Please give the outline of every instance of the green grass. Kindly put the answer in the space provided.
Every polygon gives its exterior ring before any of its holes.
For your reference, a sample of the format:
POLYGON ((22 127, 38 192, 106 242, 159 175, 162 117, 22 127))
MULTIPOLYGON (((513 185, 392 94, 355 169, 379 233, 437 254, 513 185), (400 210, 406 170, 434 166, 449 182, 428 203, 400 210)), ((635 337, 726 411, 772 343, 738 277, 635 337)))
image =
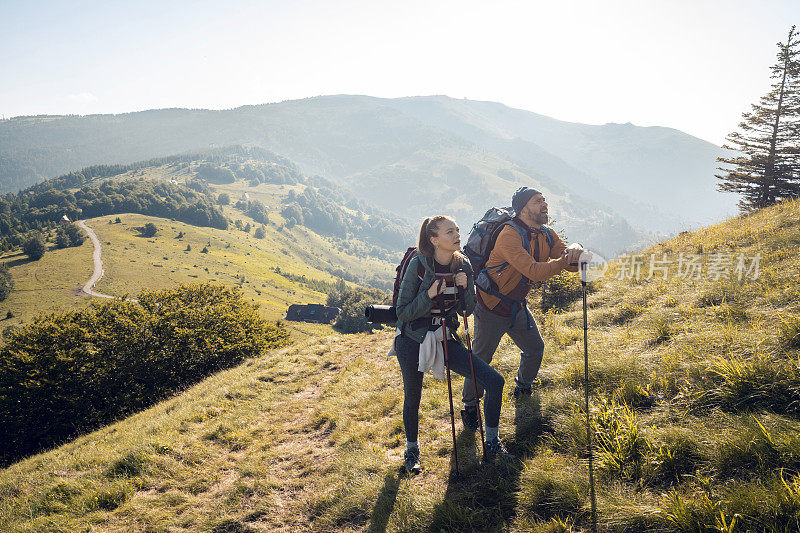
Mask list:
MULTIPOLYGON (((453 479, 447 384, 426 377, 422 396, 420 434, 424 472, 416 477, 399 476, 403 447, 401 380, 397 362, 386 357, 392 331, 348 336, 320 334, 220 373, 154 408, 0 471, 0 529, 27 531, 121 530, 260 531, 296 529, 314 531, 549 531, 588 530, 590 523, 583 388, 582 310, 579 301, 560 313, 536 314, 545 337, 546 351, 538 391, 532 398, 516 402, 506 396, 501 415, 501 435, 519 462, 495 466, 479 465, 480 443, 457 425, 461 478, 453 479)), ((800 257, 785 248, 800 241, 800 207, 794 201, 676 238, 643 253, 762 252, 762 276, 757 280, 684 281, 675 279, 632 282, 606 278, 589 298, 589 346, 599 522, 603 531, 797 531, 800 523, 800 421, 792 399, 798 395, 796 318, 800 313, 800 257)), ((519 359, 517 347, 504 338, 492 363, 511 384, 519 359)), ((452 389, 459 391, 462 379, 455 378, 452 389)))
MULTIPOLYGON (((203 281, 239 286, 253 302, 260 304, 263 315, 270 320, 283 319, 290 304, 325 303, 326 295, 276 273, 275 269, 298 276, 304 275, 310 279, 331 282, 337 279, 329 272, 338 269, 368 278, 391 278, 394 266, 386 261, 343 252, 334 240, 322 237, 302 227, 285 228, 279 214, 272 211, 264 240, 255 238, 256 222, 229 205, 223 211, 232 220, 239 219, 253 227, 249 233, 238 230, 231 224, 228 230, 192 226, 180 222, 135 214, 125 214, 100 217, 86 221, 101 241, 104 276, 94 287, 98 292, 115 296, 136 295, 143 289, 159 289, 172 287, 176 284, 203 281), (160 229, 155 238, 143 238, 138 228, 153 222, 160 229)), ((16 289, 0 306, 0 328, 28 323, 38 314, 86 305, 92 298, 80 291, 92 273, 92 243, 88 240, 78 248, 50 249, 40 261, 29 261, 22 253, 8 254, 0 259, 9 265, 16 289), (9 310, 14 318, 4 319, 9 310)), ((254 189, 238 182, 216 188, 218 192, 229 192, 234 202, 244 191, 274 209, 279 209, 281 200, 292 186, 262 184, 254 189)), ((157 167, 129 173, 151 179, 186 179, 185 171, 157 167)), ((288 323, 294 334, 302 336, 331 333, 330 327, 310 324, 288 323)))
POLYGON ((40 260, 32 261, 20 252, 3 255, 0 260, 8 266, 15 286, 8 298, 0 303, 0 328, 30 322, 35 315, 46 312, 64 310, 88 304, 89 298, 80 291, 93 272, 91 243, 87 240, 81 247, 58 249, 49 242, 48 250, 40 260), (9 311, 13 314, 13 318, 6 318, 9 311))

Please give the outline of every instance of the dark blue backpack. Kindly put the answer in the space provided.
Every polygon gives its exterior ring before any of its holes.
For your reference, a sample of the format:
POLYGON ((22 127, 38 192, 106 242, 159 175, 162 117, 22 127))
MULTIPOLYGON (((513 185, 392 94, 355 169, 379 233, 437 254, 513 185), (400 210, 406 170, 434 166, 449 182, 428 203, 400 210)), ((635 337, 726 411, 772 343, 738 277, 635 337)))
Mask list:
MULTIPOLYGON (((481 219, 473 225, 463 251, 468 258, 475 274, 475 284, 477 288, 502 300, 512 304, 512 327, 515 320, 517 309, 522 303, 511 299, 500 293, 497 286, 488 274, 488 270, 496 269, 499 273, 508 266, 508 261, 490 268, 485 268, 486 263, 502 228, 507 225, 513 227, 520 235, 524 249, 530 254, 530 243, 527 237, 527 231, 514 221, 514 212, 511 207, 497 208, 493 207, 489 209, 481 219)), ((551 229, 543 226, 544 233, 549 246, 553 247, 554 237, 551 229)))

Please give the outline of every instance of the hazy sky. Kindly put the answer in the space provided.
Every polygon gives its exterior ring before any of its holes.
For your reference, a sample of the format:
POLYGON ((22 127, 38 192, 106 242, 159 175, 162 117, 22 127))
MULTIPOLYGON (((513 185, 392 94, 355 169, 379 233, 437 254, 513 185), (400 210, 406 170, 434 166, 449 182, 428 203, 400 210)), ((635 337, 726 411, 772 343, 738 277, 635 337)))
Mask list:
POLYGON ((181 107, 220 109, 328 94, 363 94, 385 97, 438 94, 499 102, 564 120, 596 124, 617 122, 674 127, 718 144, 736 127, 743 112, 769 89, 769 67, 776 61, 776 42, 785 40, 791 24, 800 24, 800 0, 642 0, 456 1, 378 0, 225 2, 213 1, 99 1, 49 2, 0 0, 0 115, 116 113, 154 108, 181 107))

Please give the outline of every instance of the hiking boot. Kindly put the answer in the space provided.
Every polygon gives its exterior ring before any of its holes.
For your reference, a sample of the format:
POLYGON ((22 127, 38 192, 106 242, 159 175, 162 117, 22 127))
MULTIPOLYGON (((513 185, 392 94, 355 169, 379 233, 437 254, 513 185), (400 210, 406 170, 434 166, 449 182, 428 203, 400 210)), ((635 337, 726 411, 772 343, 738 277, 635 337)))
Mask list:
POLYGON ((464 428, 469 430, 474 431, 478 429, 479 422, 478 417, 478 406, 465 406, 465 409, 461 410, 461 417, 464 428))
POLYGON ((511 461, 517 458, 508 452, 502 442, 499 438, 495 438, 494 440, 485 442, 484 463, 492 463, 497 460, 504 461, 511 461))
POLYGON ((514 399, 527 398, 531 397, 532 391, 532 387, 524 387, 518 384, 516 384, 513 391, 513 395, 514 399))
POLYGON ((411 448, 407 448, 404 453, 404 464, 405 472, 409 474, 419 474, 421 470, 421 466, 419 461, 420 455, 420 451, 418 447, 413 447, 411 448))

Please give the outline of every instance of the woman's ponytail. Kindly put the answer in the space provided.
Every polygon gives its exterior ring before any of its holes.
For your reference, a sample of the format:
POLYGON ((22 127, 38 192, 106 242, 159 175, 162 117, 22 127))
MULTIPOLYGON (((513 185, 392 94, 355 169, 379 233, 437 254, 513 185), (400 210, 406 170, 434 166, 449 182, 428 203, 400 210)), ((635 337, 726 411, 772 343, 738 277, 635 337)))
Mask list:
MULTIPOLYGON (((430 258, 433 257, 435 249, 430 240, 430 235, 429 234, 432 228, 430 228, 431 223, 435 217, 426 217, 424 220, 420 229, 418 244, 418 251, 423 255, 430 258)), ((435 236, 435 228, 433 228, 434 231, 433 236, 435 236)))

